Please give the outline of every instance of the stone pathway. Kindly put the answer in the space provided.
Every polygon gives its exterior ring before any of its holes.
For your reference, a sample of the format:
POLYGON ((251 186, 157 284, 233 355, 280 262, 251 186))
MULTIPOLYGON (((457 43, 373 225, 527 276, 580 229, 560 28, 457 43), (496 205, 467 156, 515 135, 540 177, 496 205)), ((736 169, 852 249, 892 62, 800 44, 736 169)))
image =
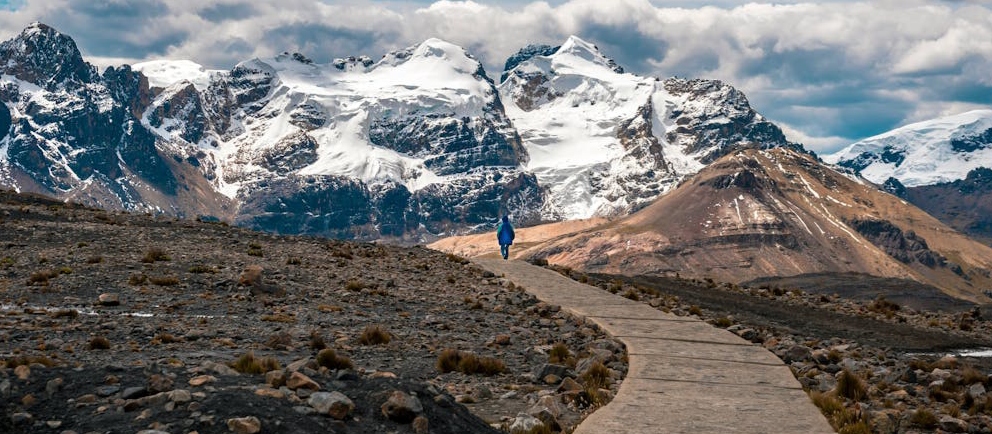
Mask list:
POLYGON ((576 430, 575 434, 612 433, 716 433, 735 432, 758 433, 834 433, 826 419, 813 404, 787 367, 770 352, 735 335, 699 320, 676 316, 564 277, 555 272, 520 261, 504 261, 500 259, 473 258, 480 266, 506 278, 548 303, 559 305, 567 312, 590 319, 627 345, 630 365, 629 371, 614 400, 588 417, 576 430))

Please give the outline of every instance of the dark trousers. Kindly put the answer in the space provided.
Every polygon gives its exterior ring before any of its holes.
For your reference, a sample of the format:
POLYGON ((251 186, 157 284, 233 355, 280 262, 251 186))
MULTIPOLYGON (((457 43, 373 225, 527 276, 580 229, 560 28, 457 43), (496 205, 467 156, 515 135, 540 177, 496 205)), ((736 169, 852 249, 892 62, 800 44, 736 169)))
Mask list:
POLYGON ((504 259, 508 259, 509 249, 510 245, 506 244, 501 244, 500 247, 500 251, 503 258, 504 259))

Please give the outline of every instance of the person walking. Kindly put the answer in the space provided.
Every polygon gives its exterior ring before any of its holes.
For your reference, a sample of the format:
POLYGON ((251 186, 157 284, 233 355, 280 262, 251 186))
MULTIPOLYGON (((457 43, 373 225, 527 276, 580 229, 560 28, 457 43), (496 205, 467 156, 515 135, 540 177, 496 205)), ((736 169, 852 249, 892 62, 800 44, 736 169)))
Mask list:
POLYGON ((508 260, 509 250, 509 246, 512 245, 515 235, 514 230, 509 220, 508 215, 504 215, 497 229, 497 239, 500 246, 500 251, 504 260, 508 260))

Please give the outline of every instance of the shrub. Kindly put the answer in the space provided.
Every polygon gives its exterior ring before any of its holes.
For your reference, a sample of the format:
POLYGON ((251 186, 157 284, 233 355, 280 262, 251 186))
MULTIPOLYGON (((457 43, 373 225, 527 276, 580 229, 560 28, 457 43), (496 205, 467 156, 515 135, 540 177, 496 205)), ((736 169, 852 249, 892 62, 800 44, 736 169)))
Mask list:
POLYGON ((313 330, 310 334, 309 339, 309 347, 314 350, 321 350, 327 348, 327 344, 321 334, 317 330, 313 330))
POLYGON ((250 242, 247 251, 247 255, 259 257, 263 257, 262 245, 254 242, 250 242))
POLYGON ((640 296, 638 292, 634 289, 630 287, 623 295, 623 297, 634 301, 638 301, 640 300, 640 296))
POLYGON ((969 385, 977 383, 981 383, 985 384, 988 380, 988 375, 977 369, 971 366, 966 366, 961 370, 962 384, 969 385))
POLYGON ((915 411, 909 421, 914 425, 927 429, 932 429, 937 426, 938 422, 936 415, 927 409, 923 408, 915 411))
POLYGON ((449 253, 445 255, 449 261, 458 264, 464 265, 469 263, 470 261, 467 259, 460 256, 453 254, 449 253))
POLYGON ((49 280, 58 277, 60 274, 58 270, 51 269, 53 270, 44 270, 35 272, 30 275, 26 285, 30 286, 46 286, 49 284, 49 280))
POLYGON ((296 257, 291 257, 287 258, 286 263, 288 265, 300 265, 302 264, 302 260, 300 258, 296 257))
POLYGON ((68 318, 73 319, 79 317, 79 312, 74 309, 61 309, 48 313, 53 318, 68 318))
POLYGON ((178 338, 168 333, 160 333, 152 339, 151 343, 156 344, 166 344, 183 342, 184 340, 182 338, 178 338))
POLYGON ((847 369, 844 369, 837 380, 837 391, 840 396, 856 401, 859 401, 867 395, 867 387, 863 379, 859 376, 847 369))
POLYGON ((461 357, 462 353, 454 349, 445 349, 440 354, 437 361, 436 366, 439 372, 444 373, 448 373, 457 370, 461 357))
POLYGON ((346 282, 345 289, 352 291, 360 291, 368 286, 365 283, 358 279, 350 279, 346 282))
POLYGON ((174 276, 157 276, 155 277, 150 277, 148 280, 153 284, 157 286, 174 286, 179 284, 179 279, 174 276))
POLYGON ((378 325, 370 325, 365 328, 359 338, 359 343, 365 345, 374 345, 387 344, 390 342, 391 338, 390 334, 382 327, 378 325))
POLYGON ((86 263, 89 264, 94 264, 101 263, 105 260, 104 259, 101 255, 95 255, 97 256, 92 256, 88 258, 87 257, 86 263))
POLYGON ((271 371, 281 369, 279 362, 275 358, 269 357, 257 358, 253 352, 249 351, 238 358, 238 359, 230 365, 235 370, 241 373, 252 374, 260 374, 271 371))
POLYGON ((317 364, 334 370, 345 369, 353 369, 353 364, 350 358, 337 355, 333 349, 326 348, 319 351, 316 360, 317 364))
POLYGON ((273 349, 281 350, 289 348, 292 343, 292 337, 289 333, 285 332, 280 332, 270 336, 266 343, 267 346, 273 349))
POLYGON ((860 420, 853 423, 844 426, 838 430, 838 434, 872 434, 872 431, 868 423, 862 420, 860 420))
POLYGON ((595 362, 584 372, 580 376, 580 378, 586 386, 601 388, 606 388, 610 385, 611 379, 611 374, 609 369, 600 362, 595 362))
POLYGON ((733 325, 733 321, 729 318, 727 317, 721 317, 714 320, 715 325, 723 328, 727 328, 733 325))
POLYGON ((689 314, 698 316, 702 317, 703 313, 700 307, 696 305, 691 305, 689 309, 689 314))
POLYGON ((145 274, 133 274, 129 276, 128 284, 136 286, 141 285, 147 282, 148 278, 145 274))
POLYGON ((146 251, 144 255, 141 260, 141 262, 146 263, 153 263, 157 261, 170 261, 171 259, 169 255, 162 249, 157 247, 152 247, 146 251))
POLYGON ((563 342, 555 343, 549 352, 549 358, 548 356, 549 363, 555 363, 560 364, 565 363, 571 358, 571 354, 567 346, 563 342))
POLYGON ((210 273, 212 274, 218 272, 214 268, 203 265, 197 264, 192 266, 188 270, 189 273, 196 274, 210 273))
POLYGON ((110 349, 111 345, 108 339, 102 336, 98 336, 93 338, 89 341, 88 348, 91 350, 101 350, 110 349))

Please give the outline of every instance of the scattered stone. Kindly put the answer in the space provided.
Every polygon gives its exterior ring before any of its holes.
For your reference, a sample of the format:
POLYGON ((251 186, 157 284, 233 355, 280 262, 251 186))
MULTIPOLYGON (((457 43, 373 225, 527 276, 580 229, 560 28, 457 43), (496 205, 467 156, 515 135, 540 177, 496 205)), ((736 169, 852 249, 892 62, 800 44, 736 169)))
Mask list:
POLYGON ((102 306, 117 306, 121 304, 120 298, 119 294, 113 293, 103 293, 98 296, 98 304, 102 306))
POLYGON ((150 393, 156 393, 165 392, 173 389, 174 383, 173 379, 163 375, 158 374, 154 374, 149 377, 147 387, 150 393))
POLYGON ((0 381, 0 397, 9 398, 10 396, 12 386, 10 380, 5 378, 3 381, 0 381))
POLYGON ((228 429, 236 434, 255 434, 261 432, 261 422, 257 417, 251 416, 227 419, 226 422, 228 429))
POLYGON ((964 432, 968 432, 968 423, 960 419, 953 417, 949 415, 944 415, 940 417, 939 424, 940 428, 945 431, 950 432, 959 433, 964 432))
POLYGON ((59 377, 48 381, 46 384, 46 393, 48 397, 51 397, 61 389, 64 383, 63 378, 59 377))
POLYGON ((230 367, 229 366, 211 361, 206 361, 201 364, 201 369, 207 371, 212 372, 219 375, 226 376, 236 376, 240 374, 237 371, 230 367))
POLYGON ((399 423, 411 423, 416 416, 423 411, 423 407, 418 398, 397 390, 393 392, 385 403, 381 407, 382 414, 388 418, 399 423))
POLYGON ((261 396, 270 397, 279 399, 283 399, 286 395, 282 391, 266 387, 255 389, 255 394, 261 396))
POLYGON ((329 415, 335 419, 340 420, 344 419, 354 410, 355 406, 353 402, 346 396, 339 392, 336 391, 332 392, 315 392, 308 399, 307 403, 319 413, 329 415))
POLYGON ((270 371, 265 374, 265 378, 266 384, 272 387, 277 388, 286 385, 287 379, 285 371, 279 370, 273 370, 275 371, 270 371))
POLYGON ((427 418, 421 415, 416 417, 412 422, 412 426, 416 434, 429 434, 429 422, 427 418))
POLYGON ((29 377, 31 373, 29 366, 25 365, 18 365, 14 370, 14 374, 19 380, 26 381, 29 377))
POLYGON ((584 387, 575 380, 571 378, 565 378, 561 383, 557 389, 557 391, 561 392, 576 391, 580 391, 584 387))
POLYGON ((148 395, 149 393, 147 388, 138 386, 139 387, 129 387, 124 389, 121 397, 127 400, 140 398, 148 395))
POLYGON ((216 381, 216 377, 209 375, 200 375, 190 379, 188 382, 189 386, 196 387, 201 386, 205 384, 211 383, 216 381))
POLYGON ((177 403, 185 403, 191 401, 192 397, 189 391, 181 389, 179 389, 168 392, 168 397, 170 402, 177 403))
POLYGON ((33 416, 29 413, 23 412, 16 412, 11 415, 11 421, 15 426, 26 425, 31 424, 33 420, 33 416))
POLYGON ((96 394, 101 397, 108 397, 112 396, 121 391, 121 387, 118 385, 110 385, 106 386, 97 387, 96 394))
POLYGON ((982 397, 986 394, 986 390, 983 384, 978 383, 971 385, 968 389, 968 396, 976 400, 982 397))
POLYGON ((49 420, 51 421, 46 421, 45 424, 51 429, 55 429, 60 428, 63 422, 59 420, 49 420))
POLYGON ((520 432, 531 432, 544 424, 537 418, 528 414, 520 413, 513 421, 509 429, 511 433, 520 432))
POLYGON ((293 390, 301 389, 314 390, 320 390, 320 385, 309 377, 301 372, 293 372, 290 376, 286 383, 287 387, 293 390))

